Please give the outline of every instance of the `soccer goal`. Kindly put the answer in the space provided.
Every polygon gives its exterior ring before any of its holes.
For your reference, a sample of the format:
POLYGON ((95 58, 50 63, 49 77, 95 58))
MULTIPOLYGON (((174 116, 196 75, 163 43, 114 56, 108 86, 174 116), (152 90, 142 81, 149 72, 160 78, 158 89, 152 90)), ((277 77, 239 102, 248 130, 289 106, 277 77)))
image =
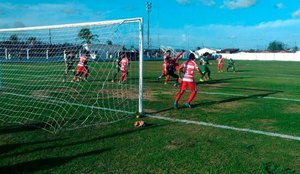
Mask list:
POLYGON ((127 19, 73 24, 7 29, 0 29, 0 124, 19 124, 39 127, 53 133, 62 130, 75 129, 88 126, 113 123, 133 116, 138 112, 143 114, 143 30, 141 18, 127 19), (127 64, 121 60, 127 56, 127 64))

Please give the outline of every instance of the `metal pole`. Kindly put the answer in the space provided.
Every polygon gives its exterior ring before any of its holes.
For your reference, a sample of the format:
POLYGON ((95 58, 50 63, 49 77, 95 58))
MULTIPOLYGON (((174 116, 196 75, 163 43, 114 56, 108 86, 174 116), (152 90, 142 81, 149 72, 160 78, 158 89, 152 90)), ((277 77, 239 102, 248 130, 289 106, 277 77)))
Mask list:
POLYGON ((51 31, 49 28, 49 34, 48 32, 49 37, 49 41, 51 45, 52 44, 51 31))
POLYGON ((139 26, 139 114, 142 115, 144 114, 143 103, 143 72, 143 23, 142 19, 140 19, 139 26))
POLYGON ((148 23, 147 28, 147 47, 149 50, 150 46, 150 12, 152 7, 152 3, 147 1, 146 5, 147 15, 148 13, 148 18, 147 25, 148 23))

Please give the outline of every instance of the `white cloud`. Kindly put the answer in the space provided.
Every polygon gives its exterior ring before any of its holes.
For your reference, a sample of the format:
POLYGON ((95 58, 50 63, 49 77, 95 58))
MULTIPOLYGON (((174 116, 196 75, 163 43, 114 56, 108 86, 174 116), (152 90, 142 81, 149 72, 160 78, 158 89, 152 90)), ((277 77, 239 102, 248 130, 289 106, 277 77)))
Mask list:
POLYGON ((176 2, 182 5, 189 5, 191 2, 188 0, 176 0, 176 2))
POLYGON ((283 9, 285 7, 283 3, 278 3, 274 5, 276 6, 275 7, 279 9, 283 9))
POLYGON ((256 0, 233 0, 235 1, 231 0, 227 0, 224 2, 224 6, 229 8, 230 9, 246 8, 250 7, 256 4, 256 0))
POLYGON ((300 17, 300 9, 296 11, 291 15, 296 18, 299 17, 300 17))
POLYGON ((215 1, 216 0, 176 0, 177 3, 181 5, 201 5, 210 6, 214 6, 216 4, 215 1))
POLYGON ((216 4, 214 0, 202 0, 202 3, 207 6, 214 6, 216 4))
POLYGON ((295 26, 300 24, 300 20, 290 19, 288 20, 280 20, 265 22, 263 22, 256 26, 256 28, 260 29, 265 28, 277 28, 291 26, 295 26))

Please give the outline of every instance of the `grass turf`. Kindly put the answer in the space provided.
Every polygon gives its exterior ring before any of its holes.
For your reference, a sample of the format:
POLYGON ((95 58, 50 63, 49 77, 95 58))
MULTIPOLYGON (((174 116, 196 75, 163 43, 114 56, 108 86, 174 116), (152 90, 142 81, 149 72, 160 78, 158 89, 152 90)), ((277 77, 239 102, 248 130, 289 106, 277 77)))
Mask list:
MULTIPOLYGON (((64 131, 54 135, 36 128, 2 124, 0 131, 0 173, 7 173, 143 173, 277 173, 300 173, 300 142, 281 138, 196 125, 172 122, 146 117, 142 119, 147 123, 147 127, 137 128, 133 127, 133 122, 137 120, 131 117, 125 120, 113 124, 96 126, 70 131, 64 131)), ((299 81, 300 77, 299 62, 238 61, 237 62, 237 73, 229 72, 217 73, 216 63, 210 65, 213 80, 198 84, 198 94, 192 105, 193 109, 183 108, 183 102, 187 99, 189 92, 185 93, 180 102, 180 110, 173 110, 172 105, 178 88, 173 88, 172 83, 165 85, 156 79, 161 69, 161 62, 152 61, 144 63, 145 100, 144 105, 146 113, 152 115, 158 115, 173 118, 207 122, 241 128, 246 128, 296 136, 300 136, 300 107, 299 81)), ((199 79, 198 74, 195 79, 199 79)))

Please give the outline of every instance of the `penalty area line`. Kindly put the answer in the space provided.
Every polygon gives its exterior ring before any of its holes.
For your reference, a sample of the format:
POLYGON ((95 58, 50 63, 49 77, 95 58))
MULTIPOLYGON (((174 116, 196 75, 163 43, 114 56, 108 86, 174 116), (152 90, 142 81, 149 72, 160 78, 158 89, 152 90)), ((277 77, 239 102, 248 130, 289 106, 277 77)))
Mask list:
POLYGON ((283 134, 271 132, 256 130, 245 128, 239 128, 225 125, 221 125, 212 123, 199 121, 195 121, 183 119, 170 118, 161 116, 153 115, 146 114, 147 117, 149 117, 164 120, 174 122, 184 123, 189 124, 199 125, 204 126, 211 127, 224 129, 237 131, 241 132, 245 132, 257 134, 273 137, 275 137, 292 140, 300 141, 300 137, 299 136, 295 136, 283 134))

